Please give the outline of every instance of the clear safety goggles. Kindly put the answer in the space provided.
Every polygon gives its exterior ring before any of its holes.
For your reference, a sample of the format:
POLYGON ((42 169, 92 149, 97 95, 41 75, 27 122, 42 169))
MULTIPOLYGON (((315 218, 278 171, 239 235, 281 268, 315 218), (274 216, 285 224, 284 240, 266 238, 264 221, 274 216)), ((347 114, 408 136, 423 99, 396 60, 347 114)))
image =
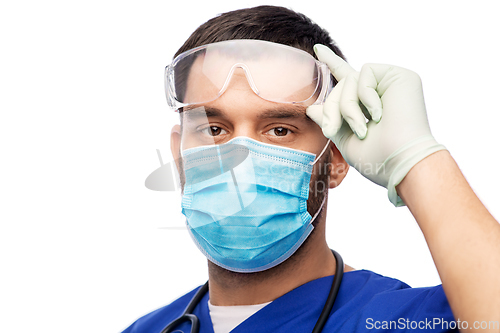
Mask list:
POLYGON ((314 104, 322 104, 335 84, 326 64, 318 61, 310 54, 302 50, 281 44, 259 40, 231 40, 204 45, 187 51, 177 56, 165 70, 165 85, 167 101, 170 107, 177 110, 182 107, 210 102, 215 100, 223 94, 228 87, 235 72, 243 71, 250 87, 259 97, 272 102, 297 104, 307 106, 314 104))

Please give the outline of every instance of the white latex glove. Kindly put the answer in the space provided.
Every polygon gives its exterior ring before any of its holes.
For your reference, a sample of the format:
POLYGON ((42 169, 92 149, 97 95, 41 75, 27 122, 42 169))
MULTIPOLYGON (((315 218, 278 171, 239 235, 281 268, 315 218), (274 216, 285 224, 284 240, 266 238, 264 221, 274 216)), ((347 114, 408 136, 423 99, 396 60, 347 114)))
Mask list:
POLYGON ((430 131, 427 118, 420 77, 412 71, 395 66, 379 64, 365 64, 359 73, 326 46, 317 43, 314 48, 319 60, 327 64, 334 76, 339 82, 334 88, 323 105, 314 105, 307 108, 307 115, 321 127, 325 136, 334 142, 346 161, 368 179, 388 189, 389 200, 396 206, 405 205, 394 188, 399 184, 414 165, 432 153, 446 148, 436 142, 430 131))

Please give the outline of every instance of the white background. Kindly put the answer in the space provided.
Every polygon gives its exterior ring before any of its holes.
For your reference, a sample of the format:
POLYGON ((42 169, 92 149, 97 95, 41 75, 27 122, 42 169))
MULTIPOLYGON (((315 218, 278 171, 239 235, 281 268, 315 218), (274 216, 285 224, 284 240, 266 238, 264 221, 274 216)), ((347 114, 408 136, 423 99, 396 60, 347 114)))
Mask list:
MULTIPOLYGON (((169 161, 169 132, 177 117, 167 108, 163 90, 163 70, 179 47, 197 26, 221 12, 262 4, 258 1, 206 2, 182 1, 4 1, 0 7, 0 142, 1 146, 0 199, 0 331, 8 332, 119 332, 140 316, 173 300, 207 280, 206 262, 184 231, 165 228, 183 226, 178 193, 155 192, 145 189, 144 180, 159 164, 156 149, 161 149, 164 161, 169 161)), ((366 62, 387 63, 413 69, 422 77, 431 128, 437 140, 448 147, 476 192, 495 217, 500 218, 498 164, 498 93, 500 89, 497 6, 491 1, 460 2, 450 1, 327 1, 274 1, 303 13, 328 30, 353 66, 358 69, 366 62)), ((352 169, 344 183, 330 195, 327 235, 330 246, 340 252, 348 264, 400 279, 414 286, 436 285, 440 282, 421 232, 406 208, 394 208, 388 201, 385 190, 365 180, 352 169)))

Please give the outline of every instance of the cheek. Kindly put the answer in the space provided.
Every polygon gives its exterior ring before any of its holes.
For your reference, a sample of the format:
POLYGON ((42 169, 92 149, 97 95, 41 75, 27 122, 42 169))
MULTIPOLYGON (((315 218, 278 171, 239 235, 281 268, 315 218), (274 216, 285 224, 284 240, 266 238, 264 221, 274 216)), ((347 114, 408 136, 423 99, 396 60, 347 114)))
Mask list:
POLYGON ((322 161, 326 152, 325 148, 330 142, 324 135, 320 127, 315 123, 311 120, 307 119, 301 127, 301 133, 299 143, 300 147, 296 148, 298 149, 310 152, 316 154, 317 157, 324 151, 323 155, 321 157, 322 161))

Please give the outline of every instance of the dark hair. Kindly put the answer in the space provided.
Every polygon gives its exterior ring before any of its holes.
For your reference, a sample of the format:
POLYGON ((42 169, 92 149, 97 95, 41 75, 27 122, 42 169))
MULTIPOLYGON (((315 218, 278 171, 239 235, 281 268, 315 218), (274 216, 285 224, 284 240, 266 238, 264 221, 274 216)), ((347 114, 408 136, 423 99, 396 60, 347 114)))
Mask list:
POLYGON ((228 40, 239 39, 255 39, 268 41, 283 44, 301 49, 313 55, 314 56, 313 46, 318 43, 323 44, 329 47, 339 56, 345 60, 345 58, 328 33, 304 15, 283 7, 273 6, 259 6, 251 8, 242 9, 224 13, 211 19, 196 29, 176 53, 175 57, 181 53, 196 47, 206 44, 228 40))
MULTIPOLYGON (((203 45, 227 40, 242 39, 254 39, 268 41, 283 44, 301 49, 311 54, 316 58, 313 49, 314 44, 323 44, 329 47, 339 56, 345 60, 344 56, 327 32, 304 15, 283 7, 273 6, 260 6, 251 8, 242 9, 224 13, 211 19, 197 28, 176 53, 175 57, 184 52, 203 45)), ((178 96, 183 98, 187 87, 187 76, 178 76, 175 81, 175 89, 178 96)), ((187 69, 191 67, 194 60, 189 58, 177 64, 180 73, 185 73, 187 69)), ((338 81, 332 76, 335 85, 338 81)), ((178 111, 182 112, 182 108, 178 111)))

